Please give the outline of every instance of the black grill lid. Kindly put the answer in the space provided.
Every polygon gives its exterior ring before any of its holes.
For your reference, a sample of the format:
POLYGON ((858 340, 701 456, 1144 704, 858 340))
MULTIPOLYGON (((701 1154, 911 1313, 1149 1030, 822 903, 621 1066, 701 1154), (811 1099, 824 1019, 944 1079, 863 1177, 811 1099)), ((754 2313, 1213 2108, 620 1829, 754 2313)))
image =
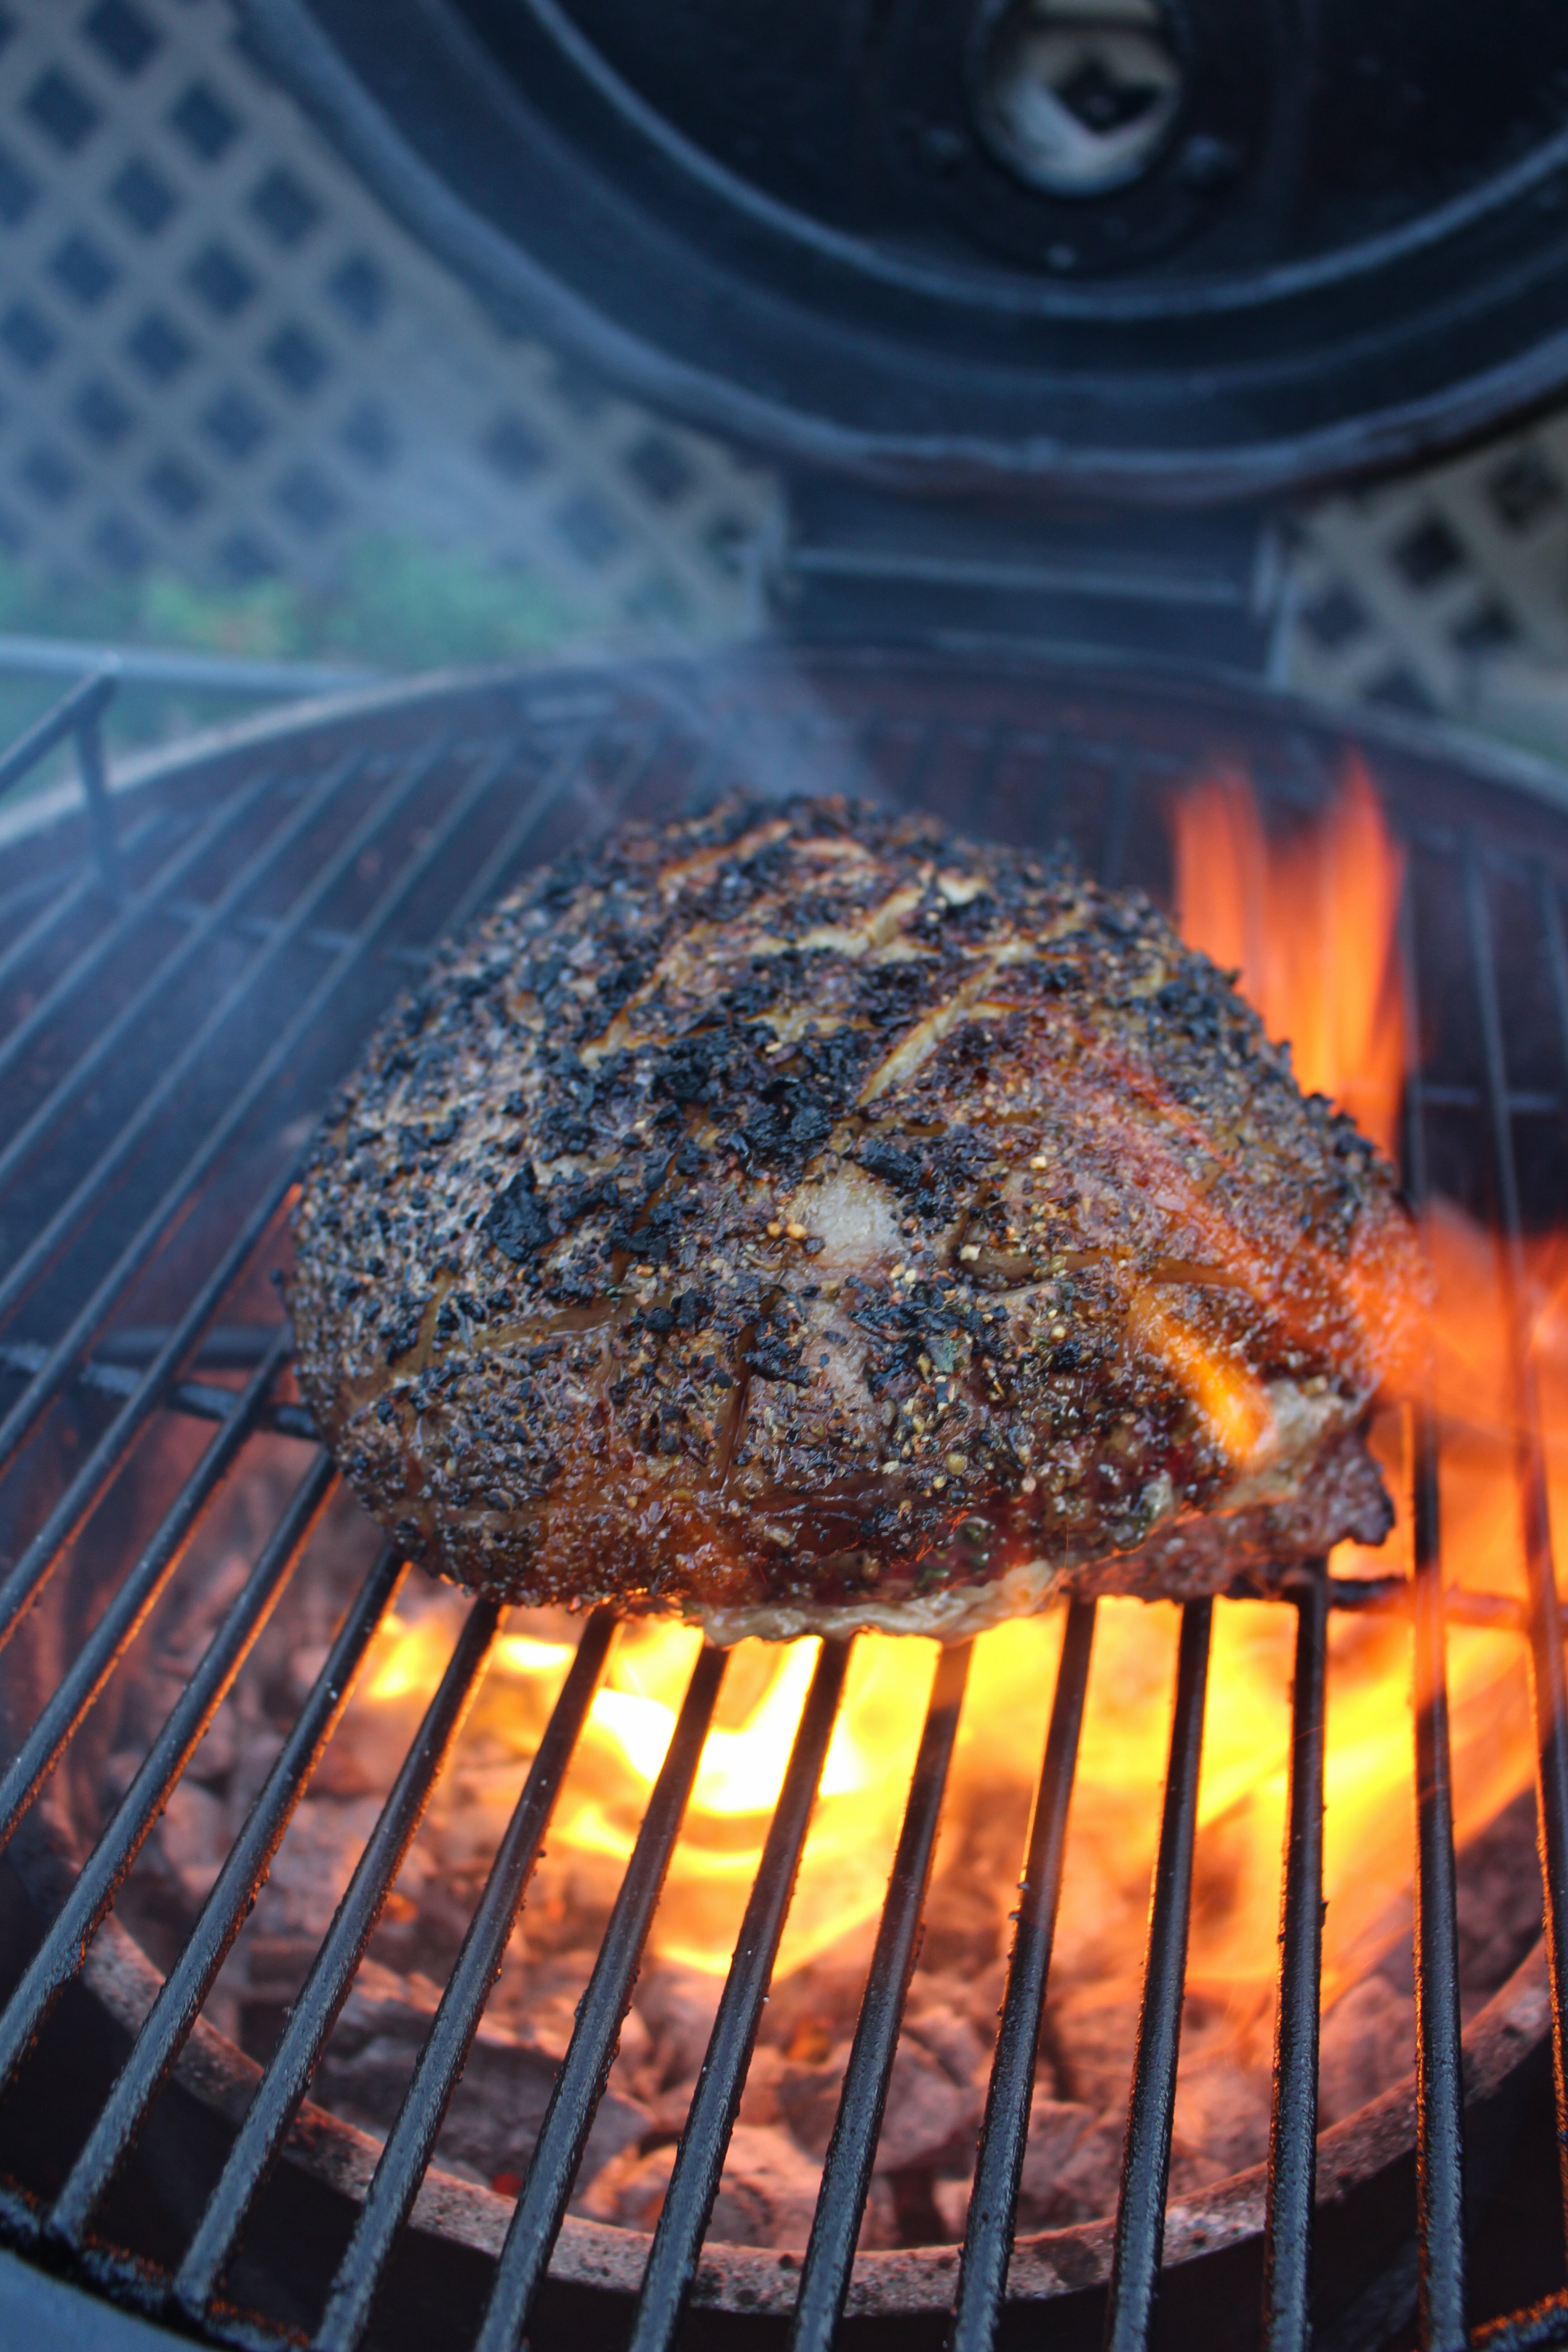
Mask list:
POLYGON ((1247 497, 1422 456, 1568 383, 1568 11, 1546 0, 240 0, 251 37, 397 214, 511 320, 582 356, 645 399, 778 456, 917 488, 1019 484, 1146 501, 1247 497))

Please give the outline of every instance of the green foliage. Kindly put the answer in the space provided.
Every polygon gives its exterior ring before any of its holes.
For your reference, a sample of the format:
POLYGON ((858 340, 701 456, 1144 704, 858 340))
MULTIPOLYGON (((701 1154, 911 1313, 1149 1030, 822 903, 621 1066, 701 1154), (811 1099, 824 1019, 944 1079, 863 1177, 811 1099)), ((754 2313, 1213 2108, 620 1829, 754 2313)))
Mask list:
POLYGON ((226 589, 197 585, 169 572, 152 572, 121 584, 37 576, 0 558, 0 631, 178 647, 257 658, 353 662, 398 673, 453 663, 483 663, 538 656, 581 635, 604 616, 569 609, 552 591, 526 572, 484 565, 460 551, 434 550, 396 539, 371 539, 352 551, 341 586, 326 590, 279 578, 226 589))
MULTIPOLYGON (((350 554, 340 586, 322 588, 279 578, 226 589, 198 585, 170 572, 152 572, 121 583, 40 575, 0 556, 0 633, 165 647, 246 658, 344 664, 400 676, 429 668, 538 659, 610 628, 609 615, 588 606, 572 608, 547 585, 524 571, 489 566, 460 551, 435 550, 397 538, 363 541, 350 554)), ((171 690, 126 684, 110 709, 108 733, 116 749, 154 742, 254 708, 252 700, 200 689, 171 690)), ((0 675, 0 747, 58 701, 66 680, 0 675)), ((47 772, 53 774, 68 758, 63 752, 47 772)))

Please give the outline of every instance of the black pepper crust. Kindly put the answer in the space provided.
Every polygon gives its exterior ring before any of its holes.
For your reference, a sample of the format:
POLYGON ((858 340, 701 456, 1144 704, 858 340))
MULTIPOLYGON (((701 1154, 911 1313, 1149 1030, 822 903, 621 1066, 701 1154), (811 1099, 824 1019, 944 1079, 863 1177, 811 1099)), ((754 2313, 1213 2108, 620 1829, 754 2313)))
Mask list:
POLYGON ((796 800, 620 835, 539 873, 456 947, 388 1022, 324 1121, 298 1206, 292 1301, 303 1392, 353 1486, 411 1556, 468 1586, 533 1602, 601 1599, 700 1615, 721 1636, 866 1621, 955 1633, 1072 1588, 1175 1593, 1271 1583, 1342 1537, 1381 1540, 1390 1513, 1357 1430, 1424 1284, 1390 1171, 1345 1117, 1300 1091, 1250 1007, 1142 898, 1109 895, 1062 864, 949 836, 930 821, 832 800, 796 800))

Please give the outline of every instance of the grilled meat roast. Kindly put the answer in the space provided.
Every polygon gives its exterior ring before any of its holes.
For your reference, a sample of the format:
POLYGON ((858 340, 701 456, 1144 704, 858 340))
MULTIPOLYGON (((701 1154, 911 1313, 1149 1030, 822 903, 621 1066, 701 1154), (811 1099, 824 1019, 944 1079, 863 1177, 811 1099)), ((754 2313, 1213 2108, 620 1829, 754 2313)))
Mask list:
POLYGON ((721 1641, 873 1625, 955 1638, 1070 1590, 1167 1595, 1272 1588, 1342 1538, 1381 1541, 1392 1514, 1360 1429, 1424 1286, 1415 1243, 1389 1171, 1345 1117, 1296 1087, 1288 1059, 1231 984, 1139 895, 1110 895, 1059 862, 950 836, 926 818, 806 798, 638 828, 536 874, 458 946, 388 1023, 325 1121, 298 1205, 292 1300, 302 1391, 352 1485, 407 1554, 460 1582, 518 1601, 682 1611, 721 1641))

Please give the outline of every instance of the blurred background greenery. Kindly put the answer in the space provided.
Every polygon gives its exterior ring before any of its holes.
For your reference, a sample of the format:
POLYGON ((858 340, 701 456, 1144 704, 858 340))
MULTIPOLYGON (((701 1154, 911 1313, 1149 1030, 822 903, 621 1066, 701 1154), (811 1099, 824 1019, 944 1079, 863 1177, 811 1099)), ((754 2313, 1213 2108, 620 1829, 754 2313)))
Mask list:
MULTIPOLYGON (((393 676, 449 666, 532 661, 626 632, 587 597, 569 604, 558 588, 519 568, 499 568, 458 551, 442 551, 398 538, 373 536, 349 550, 339 583, 331 588, 278 577, 230 588, 205 586, 157 569, 117 583, 63 574, 52 580, 0 555, 0 636, 49 637, 265 661, 325 664, 393 676)), ((106 716, 106 736, 112 750, 125 752, 239 714, 274 698, 123 681, 106 716)), ((61 676, 0 675, 0 743, 10 740, 53 706, 69 688, 61 676)))

